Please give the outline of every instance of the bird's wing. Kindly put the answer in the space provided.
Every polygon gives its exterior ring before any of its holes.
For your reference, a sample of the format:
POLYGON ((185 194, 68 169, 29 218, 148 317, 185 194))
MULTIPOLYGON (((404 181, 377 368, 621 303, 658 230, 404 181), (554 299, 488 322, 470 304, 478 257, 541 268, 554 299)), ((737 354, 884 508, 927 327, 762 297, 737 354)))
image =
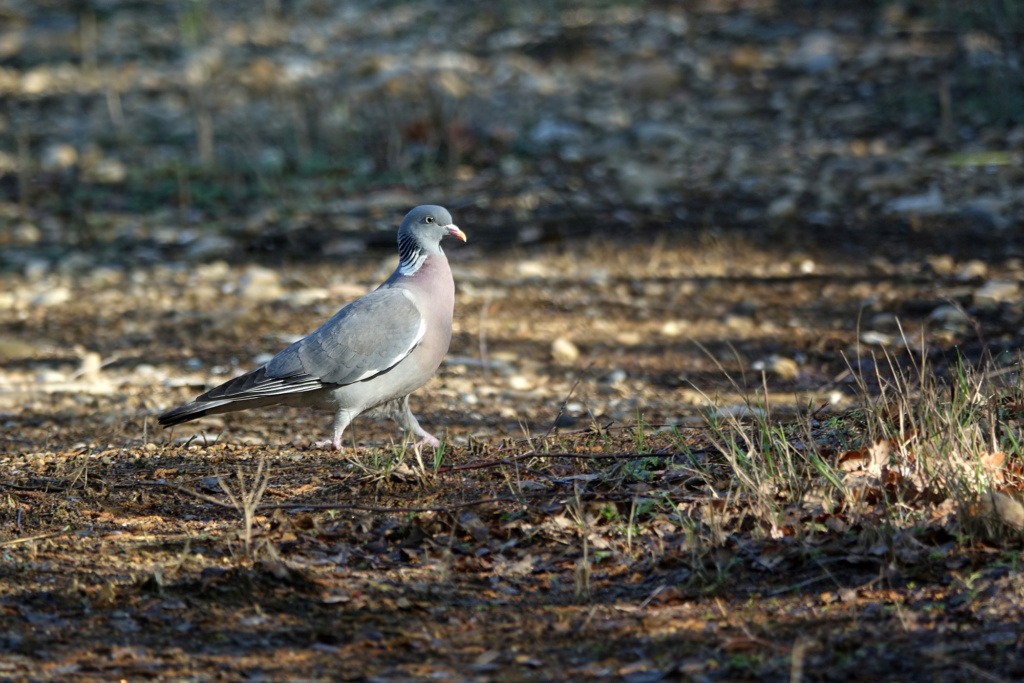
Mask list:
POLYGON ((401 288, 376 290, 345 307, 310 335, 283 350, 266 365, 234 379, 204 394, 198 400, 243 400, 316 390, 328 385, 344 385, 371 379, 390 370, 411 353, 422 340, 425 333, 425 322, 411 296, 401 288))

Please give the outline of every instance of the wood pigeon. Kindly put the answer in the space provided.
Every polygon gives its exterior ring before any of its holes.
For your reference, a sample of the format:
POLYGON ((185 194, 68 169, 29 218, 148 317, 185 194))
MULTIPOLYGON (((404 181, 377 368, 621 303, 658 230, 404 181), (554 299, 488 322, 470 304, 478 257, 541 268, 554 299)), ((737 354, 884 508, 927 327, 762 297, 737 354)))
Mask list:
POLYGON ((268 363, 204 393, 196 399, 159 416, 160 425, 167 427, 209 415, 277 404, 335 411, 333 440, 316 444, 341 450, 344 430, 361 413, 393 419, 404 432, 416 435, 419 441, 437 447, 440 441, 422 428, 408 407, 408 396, 427 382, 439 366, 448 350, 452 333, 455 283, 440 241, 451 235, 465 242, 466 238, 444 207, 427 205, 415 208, 406 215, 398 230, 399 265, 389 278, 374 291, 345 306, 313 333, 281 351, 268 363))

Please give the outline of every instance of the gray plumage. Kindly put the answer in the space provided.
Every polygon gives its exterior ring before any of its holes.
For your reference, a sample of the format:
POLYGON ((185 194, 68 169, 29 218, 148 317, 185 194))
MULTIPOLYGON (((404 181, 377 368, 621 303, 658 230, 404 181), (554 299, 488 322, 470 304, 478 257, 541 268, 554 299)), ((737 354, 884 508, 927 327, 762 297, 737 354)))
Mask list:
POLYGON ((426 383, 439 366, 448 349, 451 337, 454 302, 454 284, 447 260, 439 245, 442 239, 451 235, 465 241, 465 234, 454 224, 448 211, 440 206, 420 206, 407 213, 398 231, 400 262, 393 274, 374 291, 342 308, 316 331, 281 351, 267 364, 216 387, 192 401, 159 416, 159 423, 166 427, 214 414, 276 404, 311 407, 335 412, 333 440, 325 443, 341 451, 343 431, 358 414, 369 413, 392 419, 405 431, 413 433, 421 441, 437 447, 439 441, 420 426, 408 407, 408 395, 426 383))

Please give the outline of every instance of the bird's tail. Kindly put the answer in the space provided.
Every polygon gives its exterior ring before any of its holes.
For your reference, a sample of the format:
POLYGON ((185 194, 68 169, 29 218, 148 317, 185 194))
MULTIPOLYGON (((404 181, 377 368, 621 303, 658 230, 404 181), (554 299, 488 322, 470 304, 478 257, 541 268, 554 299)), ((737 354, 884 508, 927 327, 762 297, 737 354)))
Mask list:
POLYGON ((201 418, 210 414, 223 412, 225 411, 216 409, 229 404, 233 401, 223 400, 225 401, 217 401, 203 402, 195 401, 185 404, 158 416, 159 424, 164 427, 168 427, 201 418))

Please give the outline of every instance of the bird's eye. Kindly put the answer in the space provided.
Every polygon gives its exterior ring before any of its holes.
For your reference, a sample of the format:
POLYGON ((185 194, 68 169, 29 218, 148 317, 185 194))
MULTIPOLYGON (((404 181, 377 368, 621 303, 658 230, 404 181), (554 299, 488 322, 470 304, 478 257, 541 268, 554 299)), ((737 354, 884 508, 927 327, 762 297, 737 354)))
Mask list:
POLYGON ((428 216, 425 218, 425 222, 429 224, 434 222, 434 218, 430 216, 428 216))

